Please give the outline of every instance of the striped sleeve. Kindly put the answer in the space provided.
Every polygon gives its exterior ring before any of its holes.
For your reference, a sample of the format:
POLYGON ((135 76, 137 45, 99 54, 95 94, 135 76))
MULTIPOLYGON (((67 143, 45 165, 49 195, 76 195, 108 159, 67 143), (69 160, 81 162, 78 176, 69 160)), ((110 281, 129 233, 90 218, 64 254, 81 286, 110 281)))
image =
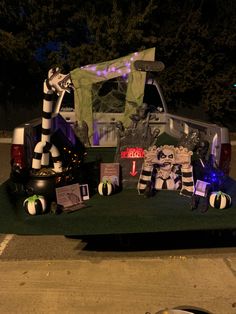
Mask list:
POLYGON ((182 175, 182 187, 180 193, 182 195, 191 197, 193 195, 194 189, 194 182, 193 177, 192 166, 190 165, 189 167, 183 168, 181 169, 182 175))
POLYGON ((137 188, 140 194, 142 194, 144 193, 146 188, 148 184, 151 180, 152 172, 153 168, 152 166, 148 166, 144 164, 141 171, 138 183, 137 188))

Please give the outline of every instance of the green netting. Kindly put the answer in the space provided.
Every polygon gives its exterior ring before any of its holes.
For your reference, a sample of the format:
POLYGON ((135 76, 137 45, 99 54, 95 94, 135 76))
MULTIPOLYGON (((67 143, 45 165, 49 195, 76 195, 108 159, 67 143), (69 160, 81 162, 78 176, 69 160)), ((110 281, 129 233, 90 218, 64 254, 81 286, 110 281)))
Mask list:
POLYGON ((136 60, 144 60, 155 61, 155 48, 151 48, 146 50, 113 60, 91 65, 81 68, 77 68, 71 71, 71 76, 75 89, 75 113, 77 121, 86 121, 89 129, 89 137, 91 141, 93 134, 93 123, 92 100, 92 84, 124 75, 128 75, 128 83, 126 96, 125 109, 122 122, 126 127, 130 122, 129 117, 142 102, 144 93, 144 88, 146 76, 146 72, 136 71, 132 63, 136 60))

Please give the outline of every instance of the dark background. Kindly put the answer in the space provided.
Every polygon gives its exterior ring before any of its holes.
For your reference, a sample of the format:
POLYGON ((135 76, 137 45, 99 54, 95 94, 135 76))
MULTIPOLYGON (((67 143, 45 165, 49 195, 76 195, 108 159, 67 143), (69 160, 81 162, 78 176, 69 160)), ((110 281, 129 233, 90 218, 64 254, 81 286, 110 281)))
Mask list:
POLYGON ((168 105, 169 111, 185 115, 195 116, 227 126, 234 132, 236 107, 235 100, 236 80, 235 76, 236 36, 236 1, 232 0, 151 0, 141 1, 119 0, 84 1, 74 0, 61 1, 57 0, 38 1, 34 0, 1 0, 0 5, 0 67, 1 71, 0 88, 0 129, 10 130, 19 123, 39 115, 42 109, 43 80, 47 77, 48 70, 55 65, 61 67, 65 73, 79 66, 114 59, 139 50, 156 47, 156 59, 165 63, 165 70, 158 75, 158 79, 162 85, 168 105))

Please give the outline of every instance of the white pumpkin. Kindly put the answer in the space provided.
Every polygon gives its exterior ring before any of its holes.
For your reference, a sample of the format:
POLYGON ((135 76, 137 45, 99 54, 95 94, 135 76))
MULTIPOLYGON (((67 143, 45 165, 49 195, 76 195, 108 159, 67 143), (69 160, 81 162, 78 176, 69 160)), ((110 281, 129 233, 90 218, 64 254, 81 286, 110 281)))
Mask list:
POLYGON ((230 207, 231 203, 231 199, 230 195, 227 194, 220 191, 216 192, 212 192, 209 199, 209 204, 210 202, 211 207, 219 209, 224 209, 230 207))
POLYGON ((38 215, 43 214, 46 210, 46 205, 47 207, 46 201, 44 197, 45 196, 36 195, 34 195, 29 197, 23 202, 23 206, 27 213, 31 215, 38 215))
POLYGON ((103 181, 105 182, 100 182, 98 186, 98 192, 100 195, 107 196, 112 194, 113 190, 113 185, 108 181, 103 181))

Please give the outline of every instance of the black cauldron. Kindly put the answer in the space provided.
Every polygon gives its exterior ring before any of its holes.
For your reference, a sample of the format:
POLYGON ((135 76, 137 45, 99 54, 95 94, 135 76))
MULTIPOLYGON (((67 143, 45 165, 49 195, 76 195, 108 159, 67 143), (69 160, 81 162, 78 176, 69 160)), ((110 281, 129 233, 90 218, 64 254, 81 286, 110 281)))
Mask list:
POLYGON ((60 181, 61 178, 63 174, 59 173, 60 174, 46 175, 37 175, 31 174, 27 183, 26 184, 25 188, 26 192, 29 196, 35 194, 44 196, 47 200, 53 201, 56 200, 56 187, 60 181))

